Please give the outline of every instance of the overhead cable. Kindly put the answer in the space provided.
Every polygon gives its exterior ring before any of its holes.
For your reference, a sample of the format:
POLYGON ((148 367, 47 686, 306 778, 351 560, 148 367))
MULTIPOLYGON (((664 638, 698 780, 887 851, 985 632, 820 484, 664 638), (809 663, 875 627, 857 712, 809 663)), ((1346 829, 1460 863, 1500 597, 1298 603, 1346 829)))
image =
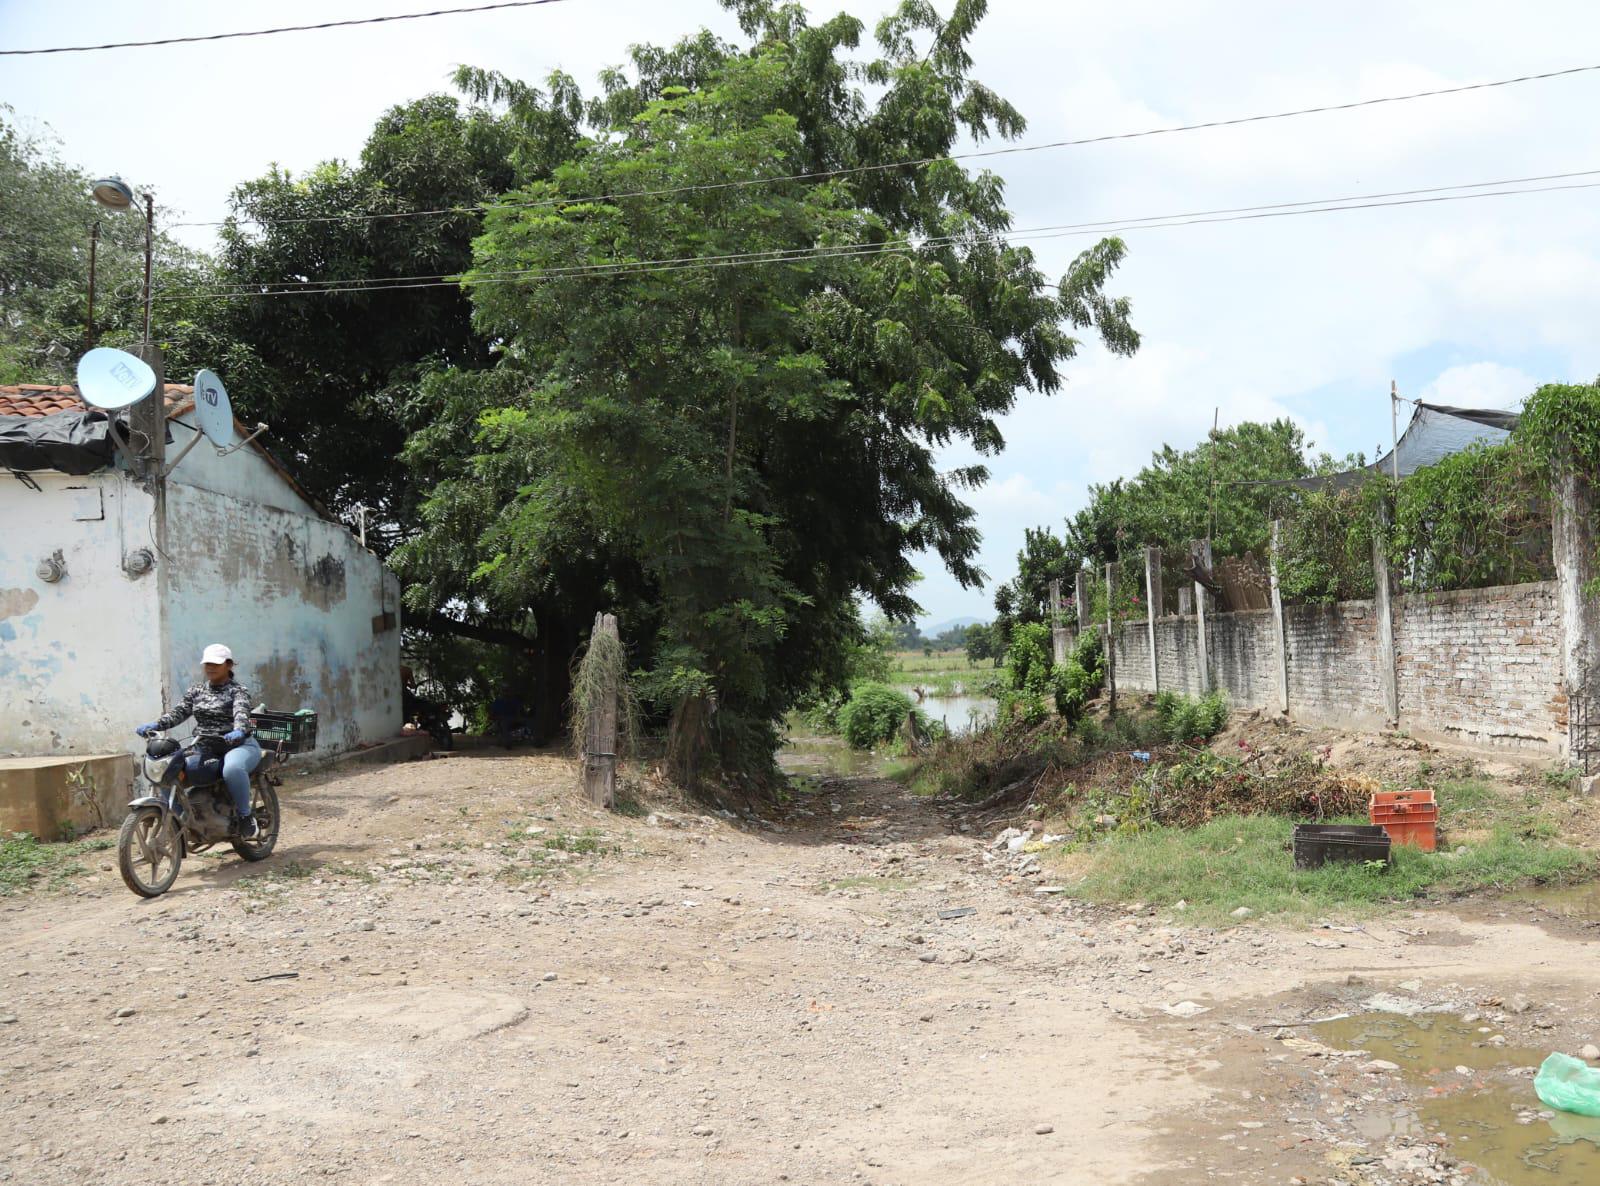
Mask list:
POLYGON ((22 56, 90 52, 106 50, 186 44, 378 24, 498 10, 531 7, 561 2, 561 0, 504 0, 500 2, 455 8, 271 28, 258 30, 173 37, 150 40, 29 49, 0 49, 0 56, 22 56))
MULTIPOLYGON (((463 274, 391 278, 375 277, 323 282, 301 282, 305 287, 283 287, 287 282, 267 282, 185 290, 159 294, 162 301, 346 294, 593 277, 603 278, 779 263, 802 263, 812 259, 846 258, 872 254, 904 254, 962 242, 1037 240, 1185 226, 1248 221, 1353 210, 1440 203, 1492 197, 1600 188, 1599 181, 1460 193, 1438 193, 1438 189, 1463 189, 1504 183, 1473 183, 1462 186, 1396 192, 1427 196, 1370 196, 1239 208, 1090 223, 1064 224, 1019 230, 940 236, 917 240, 891 240, 665 259, 463 274)), ((1600 169, 1551 176, 1594 176, 1600 169)))
MULTIPOLYGON (((607 202, 774 184, 791 181, 815 181, 902 168, 922 168, 933 164, 988 158, 1257 123, 1456 94, 1600 71, 1600 63, 1485 82, 1292 110, 1027 145, 1013 145, 984 150, 817 171, 635 191, 621 191, 589 196, 556 198, 527 202, 494 202, 420 210, 257 219, 245 217, 242 221, 264 226, 349 221, 373 221, 459 214, 473 214, 500 209, 534 209, 586 203, 607 202)), ((223 226, 228 220, 173 222, 172 227, 223 226)))

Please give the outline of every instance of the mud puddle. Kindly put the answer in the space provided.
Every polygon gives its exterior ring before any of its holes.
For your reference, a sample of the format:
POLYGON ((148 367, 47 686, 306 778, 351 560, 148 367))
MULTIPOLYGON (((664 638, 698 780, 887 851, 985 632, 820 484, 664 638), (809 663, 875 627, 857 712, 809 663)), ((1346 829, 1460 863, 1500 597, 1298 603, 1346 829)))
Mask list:
POLYGON ((1494 1025, 1447 1014, 1408 1016, 1365 1014, 1321 1023, 1311 1028, 1318 1040, 1334 1048, 1368 1051, 1373 1058, 1395 1063, 1413 1096, 1412 1105, 1389 1114, 1368 1113, 1357 1126, 1363 1137, 1378 1142, 1400 1137, 1423 1139, 1442 1138, 1470 1182, 1485 1186, 1574 1186, 1600 1182, 1600 1120, 1551 1111, 1539 1101, 1532 1087, 1532 1072, 1549 1051, 1508 1044, 1494 1025))

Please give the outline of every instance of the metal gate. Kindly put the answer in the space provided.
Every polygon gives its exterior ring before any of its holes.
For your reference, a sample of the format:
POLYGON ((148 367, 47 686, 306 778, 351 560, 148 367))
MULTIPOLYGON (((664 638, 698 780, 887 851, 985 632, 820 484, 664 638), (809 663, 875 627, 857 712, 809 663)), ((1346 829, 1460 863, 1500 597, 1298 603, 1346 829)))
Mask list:
POLYGON ((1585 661, 1580 681, 1570 704, 1572 756, 1573 762, 1581 767, 1585 776, 1600 772, 1600 670, 1585 661))

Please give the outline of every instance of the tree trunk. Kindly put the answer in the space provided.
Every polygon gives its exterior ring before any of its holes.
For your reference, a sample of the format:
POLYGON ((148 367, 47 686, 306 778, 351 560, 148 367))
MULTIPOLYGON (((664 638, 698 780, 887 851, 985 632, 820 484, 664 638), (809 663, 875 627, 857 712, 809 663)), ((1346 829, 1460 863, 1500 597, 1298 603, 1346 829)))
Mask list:
POLYGON ((692 696, 679 701, 672 714, 668 732, 666 761, 669 779, 685 789, 694 789, 698 787, 711 742, 709 725, 710 707, 706 697, 692 696))

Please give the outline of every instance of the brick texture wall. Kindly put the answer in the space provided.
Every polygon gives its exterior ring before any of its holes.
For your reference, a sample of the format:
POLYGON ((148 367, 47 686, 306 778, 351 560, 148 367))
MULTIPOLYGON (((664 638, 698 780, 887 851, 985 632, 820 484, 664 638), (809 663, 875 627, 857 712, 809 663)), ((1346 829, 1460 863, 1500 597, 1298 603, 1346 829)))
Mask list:
MULTIPOLYGON (((1554 750, 1566 730, 1566 701, 1561 694, 1560 619, 1554 582, 1396 598, 1393 605, 1400 726, 1414 733, 1484 745, 1554 750)), ((1290 714, 1298 720, 1360 728, 1383 728, 1385 719, 1378 663, 1376 609, 1372 601, 1352 601, 1330 606, 1285 607, 1285 624, 1290 714)), ((1271 610, 1209 615, 1207 623, 1212 680, 1237 708, 1278 708, 1277 659, 1271 610)), ((1161 687, 1195 696, 1201 689, 1196 618, 1171 616, 1156 620, 1157 660, 1161 687)), ((1120 625, 1115 643, 1118 688, 1127 691, 1153 691, 1147 627, 1142 619, 1120 625)))
POLYGON ((1371 601, 1349 601, 1330 606, 1285 606, 1285 620, 1290 712, 1296 718, 1355 727, 1383 728, 1386 718, 1379 675, 1375 604, 1371 601))
POLYGON ((1395 619, 1397 682, 1402 725, 1448 735, 1473 744, 1522 747, 1558 744, 1566 729, 1566 704, 1561 692, 1560 619, 1554 582, 1395 598, 1395 619))

